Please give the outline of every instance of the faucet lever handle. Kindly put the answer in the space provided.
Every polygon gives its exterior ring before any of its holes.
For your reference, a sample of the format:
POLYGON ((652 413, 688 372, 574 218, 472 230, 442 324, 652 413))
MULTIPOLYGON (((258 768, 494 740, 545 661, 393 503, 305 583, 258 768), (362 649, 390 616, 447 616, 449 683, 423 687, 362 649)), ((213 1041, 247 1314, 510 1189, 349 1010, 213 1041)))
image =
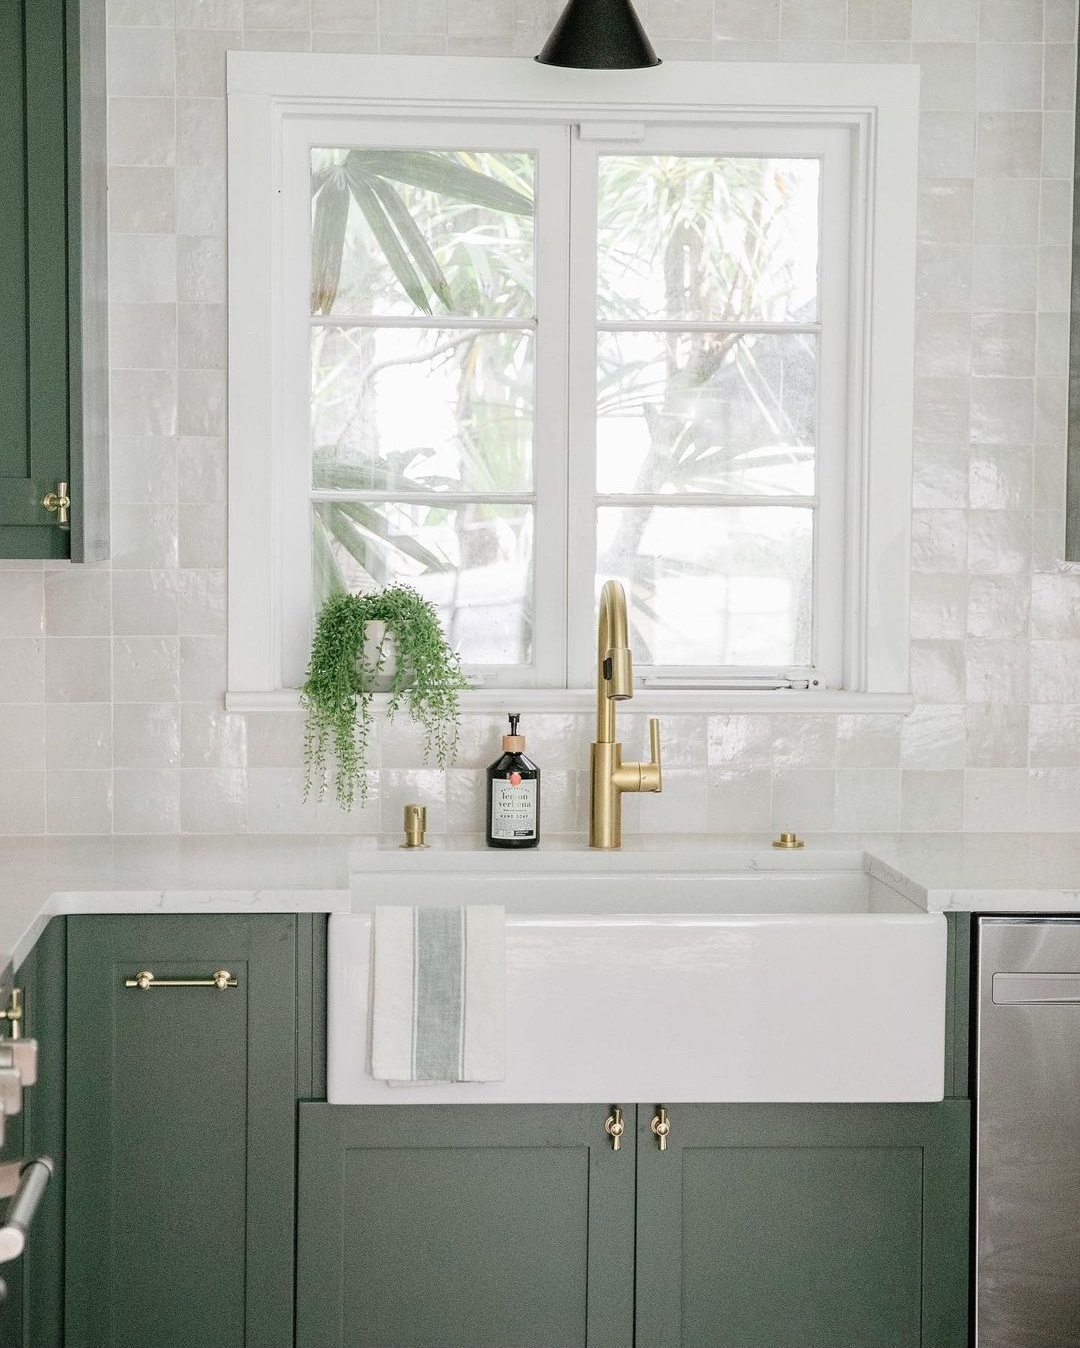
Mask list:
POLYGON ((662 789, 662 769, 660 723, 658 718, 653 717, 649 719, 650 759, 649 764, 643 764, 641 772, 641 790, 659 793, 662 789))

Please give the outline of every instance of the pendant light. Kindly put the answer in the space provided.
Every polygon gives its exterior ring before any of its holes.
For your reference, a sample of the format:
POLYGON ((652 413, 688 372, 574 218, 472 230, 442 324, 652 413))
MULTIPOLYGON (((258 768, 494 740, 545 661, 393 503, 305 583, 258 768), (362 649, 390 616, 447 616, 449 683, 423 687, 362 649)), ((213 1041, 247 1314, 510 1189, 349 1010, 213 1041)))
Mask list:
POLYGON ((656 66, 660 63, 630 0, 569 0, 536 61, 555 66, 584 69, 630 69, 656 66))

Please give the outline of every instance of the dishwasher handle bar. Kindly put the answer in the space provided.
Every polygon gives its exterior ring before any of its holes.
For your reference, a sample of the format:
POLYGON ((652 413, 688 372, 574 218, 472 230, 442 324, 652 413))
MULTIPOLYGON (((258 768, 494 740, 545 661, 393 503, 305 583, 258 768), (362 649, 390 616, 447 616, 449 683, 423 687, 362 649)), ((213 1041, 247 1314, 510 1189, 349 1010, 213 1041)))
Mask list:
POLYGON ((995 972, 992 977, 992 996, 994 1005, 1080 1005, 1080 972, 995 972))

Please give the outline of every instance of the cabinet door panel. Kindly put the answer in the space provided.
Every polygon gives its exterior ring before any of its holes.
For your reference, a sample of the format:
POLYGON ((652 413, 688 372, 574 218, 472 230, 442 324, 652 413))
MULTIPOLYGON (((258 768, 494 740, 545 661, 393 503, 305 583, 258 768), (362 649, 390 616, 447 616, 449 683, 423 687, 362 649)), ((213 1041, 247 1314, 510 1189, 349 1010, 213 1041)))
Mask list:
POLYGON ((69 396, 68 381, 68 271, 67 112, 65 50, 66 0, 11 0, 0 7, 0 129, 6 157, 0 173, 0 526, 0 552, 7 557, 67 556, 70 533, 55 527, 40 501, 62 479, 68 479, 69 396))
POLYGON ((90 917, 69 919, 67 1341, 71 1348, 203 1348, 290 1347, 292 1339, 295 1105, 297 1084, 296 920, 292 916, 220 917, 90 917), (158 979, 204 977, 223 967, 237 977, 238 987, 126 989, 124 980, 146 969, 158 979))
POLYGON ((303 1104, 300 1122, 300 1200, 298 1270, 298 1345, 302 1348, 618 1348, 628 1348, 632 1333, 634 1162, 632 1144, 614 1153, 603 1130, 606 1107, 354 1107, 303 1104))
POLYGON ((640 1111, 637 1342, 669 1348, 962 1348, 966 1343, 968 1104, 953 1101, 933 1106, 672 1106, 669 1148, 661 1153, 649 1133, 649 1111, 640 1111))

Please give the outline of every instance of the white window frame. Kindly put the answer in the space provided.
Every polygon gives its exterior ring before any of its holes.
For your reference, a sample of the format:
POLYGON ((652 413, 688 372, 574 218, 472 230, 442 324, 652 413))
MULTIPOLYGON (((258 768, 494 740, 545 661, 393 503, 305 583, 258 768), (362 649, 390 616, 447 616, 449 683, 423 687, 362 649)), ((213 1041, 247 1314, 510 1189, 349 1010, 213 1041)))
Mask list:
MULTIPOLYGON (((318 122, 355 114, 431 121, 498 115, 521 123, 579 123, 599 145, 624 138, 636 115, 694 124, 804 128, 808 123, 842 130, 849 139, 857 203, 852 215, 847 329, 862 335, 848 352, 847 455, 844 496, 842 596, 833 619, 843 630, 832 688, 812 690, 647 689, 648 706, 658 709, 908 710, 908 594, 915 280, 914 276, 918 69, 904 66, 669 63, 644 72, 569 72, 522 60, 229 53, 229 187, 230 420, 228 706, 236 710, 295 705, 297 694, 282 678, 287 628, 303 620, 285 610, 288 576, 310 532, 296 529, 283 505, 300 488, 306 510, 309 484, 298 482, 282 448, 288 431, 282 389, 285 361, 310 360, 286 335, 284 259, 294 255, 297 220, 282 209, 287 144, 316 136, 318 122)), ((518 697, 527 711, 589 706, 587 643, 570 659, 575 688, 542 688, 518 697)), ((591 627, 592 587, 557 576, 544 581, 560 587, 582 632, 591 627)), ((571 469, 570 490, 595 499, 591 453, 571 469)), ((467 710, 504 709, 507 689, 466 693, 467 710)), ((569 415, 584 427, 583 398, 579 392, 569 398, 569 415)))
MULTIPOLYGON (((306 452, 279 455, 285 488, 280 504, 283 541, 280 600, 284 614, 280 663, 285 684, 300 680, 307 665, 312 623, 311 525, 310 394, 310 167, 313 148, 343 145, 352 121, 338 116, 286 120, 283 129, 283 254, 295 264, 283 270, 285 307, 291 318, 282 324, 283 363, 277 385, 284 442, 306 452)), ((569 284, 566 248, 568 202, 564 190, 568 169, 566 127, 501 120, 495 122, 454 121, 447 126, 423 124, 422 149, 451 150, 467 146, 534 152, 536 168, 535 195, 561 201, 561 208, 537 213, 535 243, 538 308, 533 332, 565 331, 569 284)), ((565 511, 550 508, 567 496, 565 413, 534 419, 533 486, 510 499, 534 498, 534 557, 544 556, 552 565, 543 578, 546 603, 537 594, 533 665, 528 680, 517 678, 513 666, 468 668, 469 678, 502 687, 566 687, 565 662, 561 657, 562 598, 566 592, 567 545, 565 511)), ((565 354, 538 335, 534 345, 535 408, 565 408, 565 354)), ((381 147, 418 145, 416 137, 400 119, 380 118, 374 133, 381 147)), ((468 328, 474 320, 454 314, 453 325, 468 328)), ((438 502, 452 501, 455 494, 439 492, 438 502)), ((332 323, 339 316, 332 314, 318 320, 332 323)))

